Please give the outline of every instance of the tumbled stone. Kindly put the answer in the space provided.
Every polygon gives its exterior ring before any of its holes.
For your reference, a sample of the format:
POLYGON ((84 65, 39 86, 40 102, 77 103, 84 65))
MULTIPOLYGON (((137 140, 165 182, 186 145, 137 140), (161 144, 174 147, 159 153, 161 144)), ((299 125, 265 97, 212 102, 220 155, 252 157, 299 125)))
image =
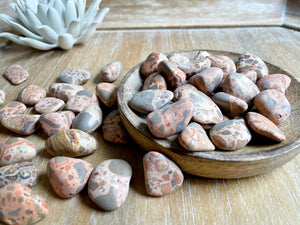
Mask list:
POLYGON ((114 61, 109 63, 103 67, 102 68, 100 72, 100 77, 104 80, 102 81, 108 82, 112 82, 118 79, 120 76, 122 72, 123 67, 121 62, 119 61, 114 61))
POLYGON ((261 92, 256 96, 254 100, 254 104, 258 112, 265 116, 269 119, 276 124, 278 124, 282 122, 288 118, 291 112, 291 108, 290 104, 284 94, 274 89, 269 89, 261 92))
POLYGON ((35 131, 39 129, 40 125, 39 121, 40 115, 18 114, 16 115, 9 115, 3 118, 2 117, 1 124, 2 126, 18 134, 23 135, 30 135, 34 133, 35 131))
POLYGON ((2 105, 4 103, 6 95, 6 92, 2 90, 0 90, 0 105, 2 105))
POLYGON ((222 69, 223 73, 223 79, 227 77, 230 73, 232 73, 236 72, 236 66, 232 59, 227 56, 221 55, 217 56, 209 56, 208 58, 210 59, 211 63, 211 67, 216 67, 222 69))
POLYGON ((83 131, 89 134, 93 133, 102 123, 103 116, 101 108, 97 105, 95 104, 87 106, 82 112, 81 112, 76 116, 72 123, 72 129, 78 129, 83 131))
POLYGON ((19 101, 27 105, 34 105, 46 97, 46 90, 43 88, 39 86, 32 84, 30 84, 21 90, 18 95, 18 101, 19 101))
POLYGON ((47 175, 50 183, 55 192, 62 198, 70 198, 74 196, 80 192, 85 186, 92 171, 93 171, 93 167, 91 164, 84 160, 74 158, 58 156, 59 157, 54 157, 50 159, 47 165, 47 175))
POLYGON ((10 115, 23 114, 26 110, 26 105, 20 102, 16 101, 12 101, 8 103, 0 110, 0 121, 5 117, 10 115))
POLYGON ((145 80, 143 86, 143 90, 147 90, 151 89, 156 90, 166 90, 167 88, 167 84, 163 76, 157 72, 154 73, 149 75, 145 80))
POLYGON ((0 167, 0 187, 4 186, 10 183, 15 182, 21 183, 29 187, 31 187, 37 182, 38 176, 38 171, 36 167, 30 162, 18 162, 20 163, 16 163, 0 167))
POLYGON ((284 74, 270 74, 270 75, 263 77, 262 78, 258 80, 256 84, 260 91, 266 90, 269 89, 275 89, 283 93, 285 93, 291 82, 291 78, 284 74))
POLYGON ((4 75, 12 84, 17 85, 27 80, 29 76, 29 74, 22 66, 15 64, 14 64, 10 66, 4 71, 4 75))
POLYGON ((187 77, 191 76, 194 72, 194 66, 190 59, 185 56, 182 55, 178 53, 172 53, 168 55, 167 56, 168 60, 172 63, 178 68, 184 72, 187 76, 187 77))
POLYGON ((67 130, 70 129, 73 119, 74 121, 75 115, 73 112, 69 111, 62 111, 58 112, 48 113, 41 115, 39 121, 44 132, 49 136, 50 136, 61 131, 67 130))
POLYGON ((228 94, 232 95, 243 100, 247 102, 248 105, 250 105, 252 100, 259 92, 259 90, 257 86, 250 80, 245 76, 239 73, 231 73, 224 79, 223 86, 223 91, 228 94))
POLYGON ((129 185, 132 174, 132 169, 130 165, 126 161, 119 159, 110 159, 102 162, 98 165, 92 173, 89 180, 88 185, 88 194, 95 204, 104 210, 110 211, 119 208, 126 200, 129 190, 129 185))
POLYGON ((178 87, 173 91, 174 95, 174 97, 173 101, 178 101, 180 99, 185 98, 189 98, 191 94, 195 91, 197 91, 197 89, 194 85, 190 84, 185 84, 183 85, 182 85, 178 87))
POLYGON ((68 110, 72 111, 76 113, 81 112, 85 108, 90 105, 95 104, 99 104, 99 102, 97 96, 92 92, 88 90, 82 90, 78 92, 77 92, 75 96, 68 100, 65 106, 65 109, 68 110))
POLYGON ((263 77, 268 75, 268 68, 266 64, 264 63, 262 59, 251 53, 247 52, 244 53, 239 56, 239 57, 237 65, 237 72, 240 73, 245 72, 249 70, 253 70, 256 71, 257 75, 257 79, 259 79, 263 77))
MULTIPOLYGON (((215 123, 208 124, 204 124, 198 123, 206 130, 208 130, 212 128, 215 124, 215 123)), ((225 115, 223 113, 223 120, 221 121, 229 120, 229 118, 225 115)))
POLYGON ((201 71, 201 72, 194 75, 188 80, 190 84, 194 85, 197 89, 201 91, 207 95, 209 95, 218 87, 221 82, 223 78, 223 73, 222 69, 215 67, 209 67, 211 68, 201 71))
POLYGON ((182 172, 178 166, 172 161, 166 157, 162 154, 157 152, 152 151, 143 156, 143 162, 145 182, 146 192, 151 196, 163 196, 168 194, 172 192, 181 187, 184 179, 182 172))
POLYGON ((19 138, 12 137, 11 138, 7 138, 5 141, 0 144, 0 166, 2 166, 20 162, 25 161, 31 161, 36 155, 36 149, 35 145, 31 142, 23 138, 17 137, 19 138))
POLYGON ((104 118, 102 127, 103 129, 103 136, 104 140, 109 142, 116 143, 127 143, 128 141, 129 135, 121 119, 120 114, 118 109, 116 109, 112 111, 104 118))
POLYGON ((246 119, 248 124, 251 128, 253 130, 257 133, 264 136, 279 142, 285 141, 286 139, 286 137, 282 131, 270 120, 266 117, 258 113, 254 112, 248 112, 246 116, 246 119))
POLYGON ((161 108, 165 105, 169 103, 170 103, 174 96, 173 92, 166 90, 147 90, 143 91, 137 92, 129 102, 130 107, 135 110, 142 113, 147 114, 153 111, 157 110, 161 108))
POLYGON ((201 125, 197 124, 199 123, 192 122, 185 128, 183 130, 178 137, 178 140, 182 147, 183 146, 186 150, 191 151, 210 151, 215 149, 215 147, 210 140, 207 135, 206 132, 201 125))
POLYGON ((101 102, 102 103, 107 107, 113 107, 117 106, 118 101, 117 96, 118 88, 115 84, 103 82, 96 85, 96 94, 99 98, 101 102))
POLYGON ((163 60, 167 60, 167 57, 163 54, 159 52, 152 52, 152 53, 148 55, 145 61, 141 66, 141 71, 144 76, 146 76, 146 77, 155 72, 157 72, 157 67, 159 63, 163 60))
POLYGON ((90 72, 89 72, 85 70, 80 69, 76 70, 66 70, 62 71, 59 77, 62 82, 65 83, 80 85, 85 84, 90 78, 90 72))
POLYGON ((16 183, 11 183, 6 185, 0 189, 0 222, 5 224, 18 225, 18 224, 27 225, 34 224, 40 221, 48 215, 49 211, 48 206, 46 202, 43 198, 32 191, 32 189, 23 184, 14 182, 16 183))
POLYGON ((98 147, 98 143, 96 139, 92 136, 83 131, 76 129, 71 129, 63 131, 62 131, 55 134, 51 136, 46 140, 45 144, 46 150, 50 155, 57 156, 78 157, 87 155, 91 154, 95 151, 96 151, 98 147))
POLYGON ((207 69, 211 67, 211 60, 207 57, 211 55, 208 52, 204 51, 199 51, 195 57, 193 58, 192 62, 194 67, 194 71, 192 75, 195 74, 200 73, 202 71, 207 69))
POLYGON ((42 114, 47 113, 55 112, 62 108, 64 105, 64 101, 60 99, 52 97, 47 97, 43 99, 35 105, 35 109, 37 112, 42 114))
POLYGON ((160 138, 165 138, 176 134, 180 132, 187 126, 190 121, 192 117, 194 108, 194 104, 190 98, 184 98, 174 103, 152 112, 147 116, 147 123, 150 130, 153 135, 160 138))
POLYGON ((225 150, 237 150, 242 148, 248 144, 251 139, 251 135, 245 123, 244 119, 235 119, 231 120, 227 120, 219 123, 214 126, 210 129, 210 137, 215 146, 220 149, 225 150))
POLYGON ((157 67, 158 72, 164 76, 167 83, 170 87, 175 88, 183 84, 186 79, 186 75, 183 71, 178 68, 172 63, 166 60, 164 60, 160 62, 157 67))
POLYGON ((247 70, 241 73, 241 74, 245 76, 249 79, 254 83, 256 83, 257 79, 257 72, 254 70, 247 70))
POLYGON ((74 84, 58 83, 54 83, 49 86, 49 94, 51 97, 55 97, 62 100, 66 102, 71 98, 79 91, 83 90, 84 88, 81 86, 74 84))
POLYGON ((230 117, 233 118, 241 114, 247 110, 248 109, 248 105, 245 101, 241 99, 231 95, 224 92, 219 92, 212 96, 212 100, 217 104, 222 111, 224 113, 230 117))

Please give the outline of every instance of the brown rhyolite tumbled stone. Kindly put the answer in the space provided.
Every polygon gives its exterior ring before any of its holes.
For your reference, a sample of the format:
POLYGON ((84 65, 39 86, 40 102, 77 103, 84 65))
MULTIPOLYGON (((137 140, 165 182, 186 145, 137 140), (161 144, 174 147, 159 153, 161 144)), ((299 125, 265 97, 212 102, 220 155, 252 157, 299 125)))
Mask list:
POLYGON ((152 151, 144 155, 143 160, 144 174, 145 180, 145 185, 147 193, 151 196, 163 196, 168 194, 172 192, 181 187, 184 179, 182 172, 178 166, 172 161, 160 153, 152 151))
POLYGON ((10 66, 4 71, 4 75, 12 84, 17 85, 23 82, 28 79, 29 75, 29 74, 22 66, 15 64, 14 64, 10 66))
POLYGON ((84 88, 81 86, 74 84, 58 83, 54 83, 49 86, 49 94, 51 97, 55 97, 62 100, 66 102, 71 98, 79 91, 83 90, 84 88))
POLYGON ((143 91, 137 92, 129 102, 130 107, 137 111, 142 113, 147 114, 153 111, 157 110, 161 108, 168 103, 170 103, 174 96, 173 92, 166 90, 147 90, 143 91))
POLYGON ((177 67, 184 72, 187 76, 187 77, 191 76, 194 72, 194 66, 190 59, 185 56, 182 55, 178 53, 172 53, 168 55, 167 56, 168 60, 174 64, 177 67))
POLYGON ((48 206, 45 200, 40 196, 34 193, 31 188, 30 188, 25 185, 20 183, 15 182, 6 185, 0 189, 0 222, 6 224, 16 225, 20 224, 25 225, 29 225, 34 224, 40 221, 45 217, 46 217, 49 211, 48 206))
POLYGON ((72 111, 76 113, 80 112, 89 105, 95 104, 99 104, 99 101, 96 95, 92 92, 88 90, 82 90, 78 92, 72 97, 72 98, 68 100, 65 106, 65 109, 68 110, 72 111))
POLYGON ((244 119, 234 119, 232 120, 227 120, 219 123, 214 126, 210 129, 210 137, 212 141, 216 147, 225 150, 237 150, 242 148, 247 144, 248 144, 251 139, 251 135, 245 123, 244 119))
POLYGON ((81 85, 87 82, 90 78, 90 74, 88 71, 80 69, 76 70, 65 70, 61 72, 60 76, 59 76, 61 81, 64 83, 74 84, 81 85))
POLYGON ((2 117, 1 124, 2 126, 18 134, 23 135, 30 135, 34 133, 38 128, 39 130, 40 125, 39 121, 40 115, 20 114, 21 115, 16 114, 18 115, 9 115, 3 118, 2 117))
POLYGON ((102 82, 96 85, 96 94, 99 98, 101 102, 102 103, 107 107, 113 107, 117 106, 118 101, 117 98, 118 87, 112 83, 102 82))
POLYGON ((185 72, 184 72, 178 68, 172 63, 166 60, 164 60, 160 62, 157 67, 158 72, 162 74, 164 76, 167 83, 167 85, 168 85, 173 88, 176 88, 181 85, 186 81, 186 76, 185 72))
POLYGON ((230 117, 233 118, 241 114, 247 110, 248 109, 248 105, 245 101, 241 99, 231 95, 224 92, 219 92, 212 96, 212 100, 216 103, 223 112, 230 117))
POLYGON ((215 149, 215 147, 210 140, 207 135, 206 132, 201 125, 197 124, 199 123, 192 122, 185 128, 183 130, 178 137, 178 140, 182 147, 183 146, 186 150, 191 151, 210 151, 215 149))
POLYGON ((167 84, 163 76, 157 72, 154 73, 149 75, 145 80, 143 86, 143 90, 147 90, 151 89, 156 90, 166 90, 167 88, 167 84))
POLYGON ((219 56, 209 56, 208 58, 210 59, 211 63, 211 67, 217 67, 221 69, 222 69, 223 73, 223 79, 227 77, 230 73, 236 72, 236 68, 235 64, 232 59, 231 59, 227 56, 221 55, 219 56))
POLYGON ((35 105, 35 109, 37 112, 42 114, 47 113, 55 112, 62 108, 64 105, 64 101, 60 99, 52 97, 47 97, 43 99, 35 105))
POLYGON ((265 116, 277 125, 288 118, 291 112, 291 107, 287 99, 284 94, 274 89, 269 89, 261 92, 256 96, 254 100, 254 104, 258 112, 265 116))
POLYGON ((172 104, 168 105, 158 110, 154 111, 147 116, 147 123, 150 130, 153 135, 160 138, 165 138, 171 136, 180 132, 187 126, 191 119, 193 114, 194 108, 194 104, 190 98, 184 98, 172 104))
POLYGON ((291 82, 291 78, 284 74, 270 74, 270 75, 263 77, 262 78, 258 80, 256 84, 260 91, 266 90, 269 89, 275 89, 283 93, 285 93, 291 82))
POLYGON ((141 71, 144 76, 146 76, 146 77, 155 72, 157 72, 157 67, 159 63, 163 60, 167 60, 167 57, 163 54, 159 52, 152 52, 152 53, 148 55, 145 61, 141 66, 141 71))
POLYGON ((102 68, 100 72, 100 77, 104 80, 102 81, 108 82, 112 82, 118 79, 122 72, 122 67, 123 69, 122 63, 119 61, 114 61, 107 64, 102 68))
POLYGON ((55 192, 62 198, 70 198, 74 196, 80 192, 85 186, 91 173, 93 170, 93 166, 85 160, 67 157, 59 156, 58 157, 54 157, 50 159, 47 165, 47 175, 50 183, 55 192))
POLYGON ((39 86, 32 84, 30 84, 21 90, 18 95, 18 101, 19 101, 27 105, 34 105, 46 97, 46 90, 43 88, 39 86))
POLYGON ((16 101, 12 101, 8 103, 0 110, 0 121, 5 117, 10 115, 23 114, 26 110, 26 105, 20 102, 16 101))
POLYGON ((283 132, 270 120, 264 116, 258 113, 254 112, 248 112, 246 116, 246 119, 248 124, 251 128, 253 130, 257 133, 264 136, 274 140, 280 142, 284 141, 286 138, 283 132))

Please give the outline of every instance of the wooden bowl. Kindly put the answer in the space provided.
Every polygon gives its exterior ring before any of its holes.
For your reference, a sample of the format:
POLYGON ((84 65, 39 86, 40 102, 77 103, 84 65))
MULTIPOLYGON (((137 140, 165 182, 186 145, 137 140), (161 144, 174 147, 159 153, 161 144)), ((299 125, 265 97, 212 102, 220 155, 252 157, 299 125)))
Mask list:
MULTIPOLYGON (((153 136, 148 128, 144 115, 138 114, 129 107, 128 103, 136 92, 141 91, 143 84, 143 80, 140 74, 140 64, 135 67, 128 72, 123 79, 120 85, 118 94, 119 108, 122 120, 129 133, 138 145, 146 151, 158 151, 170 158, 185 172, 199 176, 211 178, 239 178, 257 175, 278 167, 284 164, 296 156, 300 150, 300 84, 294 77, 283 70, 267 62, 270 74, 279 73, 285 74, 291 77, 292 81, 290 86, 287 91, 286 95, 292 107, 292 113, 288 119, 278 126, 285 134, 287 138, 284 142, 278 143, 261 136, 254 134, 250 143, 242 149, 235 151, 226 151, 218 150, 207 152, 188 152, 178 143, 178 134, 165 139, 160 139, 153 136)), ((226 55, 236 62, 238 58, 239 54, 235 53, 218 51, 207 51, 213 55, 226 55)), ((191 58, 195 56, 198 50, 180 52, 179 53, 191 58)))

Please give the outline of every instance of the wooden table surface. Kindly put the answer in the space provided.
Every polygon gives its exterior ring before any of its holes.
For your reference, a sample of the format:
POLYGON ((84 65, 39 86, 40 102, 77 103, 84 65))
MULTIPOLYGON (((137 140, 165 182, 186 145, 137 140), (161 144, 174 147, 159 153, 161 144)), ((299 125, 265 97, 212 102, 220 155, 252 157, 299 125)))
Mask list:
MULTIPOLYGON (((97 32, 86 45, 79 45, 68 51, 59 50, 39 51, 26 47, 22 47, 2 39, 0 43, 0 66, 2 73, 7 66, 16 63, 27 69, 31 76, 27 81, 17 86, 11 85, 4 77, 0 77, 0 88, 7 93, 6 101, 15 100, 19 91, 25 86, 31 83, 39 85, 45 88, 56 81, 61 71, 68 69, 87 69, 93 77, 83 87, 94 92, 96 84, 100 82, 99 71, 106 63, 119 59, 123 64, 123 76, 134 66, 145 59, 148 54, 153 51, 168 52, 192 49, 206 49, 238 52, 251 51, 266 61, 278 66, 292 74, 300 81, 300 60, 300 32, 291 28, 296 28, 300 25, 296 15, 290 17, 286 14, 295 15, 293 9, 285 6, 286 1, 229 1, 238 4, 236 8, 241 10, 239 14, 231 15, 235 10, 234 5, 225 6, 227 1, 183 1, 173 1, 169 7, 165 1, 146 1, 103 1, 102 6, 110 6, 111 10, 97 32), (195 10, 194 4, 205 9, 195 10), (179 19, 182 12, 187 16, 179 19), (246 6, 236 2, 244 2, 246 6), (243 20, 239 20, 244 15, 243 20)), ((127 199, 123 206, 113 212, 106 212, 98 208, 89 198, 85 189, 78 195, 70 199, 60 199, 52 189, 46 175, 46 166, 51 156, 44 151, 44 143, 47 137, 42 131, 25 138, 35 143, 38 153, 33 162, 39 170, 39 181, 32 189, 46 199, 49 205, 50 213, 40 224, 131 224, 193 224, 197 225, 202 224, 300 224, 300 155, 284 165, 267 173, 248 178, 228 180, 202 178, 186 174, 182 188, 164 197, 149 197, 145 191, 142 158, 145 153, 132 140, 127 144, 114 144, 103 141, 101 128, 92 135, 99 141, 99 148, 94 154, 82 158, 96 166, 105 159, 120 158, 129 162, 133 169, 133 174, 127 199)), ((18 136, 0 126, 0 143, 10 136, 18 136)), ((0 1, 1 12, 5 12, 7 1, 0 1)), ((299 6, 296 1, 288 1, 287 5, 299 6)), ((120 84, 121 78, 114 83, 120 84)))

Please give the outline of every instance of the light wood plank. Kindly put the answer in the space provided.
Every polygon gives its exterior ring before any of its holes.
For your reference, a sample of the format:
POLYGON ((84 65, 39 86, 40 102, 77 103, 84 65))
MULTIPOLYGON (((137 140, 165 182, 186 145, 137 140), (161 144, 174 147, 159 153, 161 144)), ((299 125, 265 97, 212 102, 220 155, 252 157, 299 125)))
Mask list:
POLYGON ((300 30, 300 1, 296 0, 288 0, 286 4, 285 17, 284 22, 284 26, 300 30))

